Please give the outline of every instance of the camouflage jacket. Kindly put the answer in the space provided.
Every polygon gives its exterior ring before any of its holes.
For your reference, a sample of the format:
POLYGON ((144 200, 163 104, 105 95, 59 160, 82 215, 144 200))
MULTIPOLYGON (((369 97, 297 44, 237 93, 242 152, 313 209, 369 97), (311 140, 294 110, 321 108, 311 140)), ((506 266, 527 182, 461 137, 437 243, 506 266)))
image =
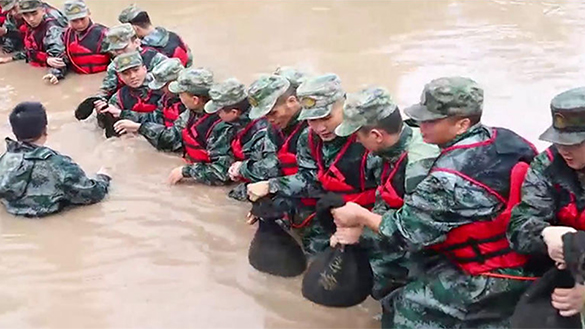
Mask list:
POLYGON ((6 19, 3 26, 6 30, 6 33, 2 39, 1 37, 3 50, 6 53, 21 52, 24 46, 24 35, 19 29, 19 27, 25 24, 24 19, 17 19, 13 16, 9 14, 6 14, 6 19))
MULTIPOLYGON (((163 95, 159 100, 155 111, 148 113, 143 113, 131 111, 125 111, 125 113, 121 114, 124 118, 133 121, 137 123, 154 123, 164 125, 165 121, 164 114, 165 103, 168 98, 168 95, 163 95)), ((175 103, 181 103, 181 113, 185 112, 185 108, 182 104, 178 96, 172 96, 172 99, 168 102, 175 103)))
MULTIPOLYGON (((246 157, 242 162, 240 169, 240 175, 246 180, 252 182, 257 182, 280 176, 279 161, 277 155, 281 139, 276 129, 270 124, 267 121, 263 120, 267 128, 258 131, 245 143, 241 146, 246 157)), ((239 130, 243 129, 248 122, 249 124, 249 119, 245 119, 240 125, 239 130)))
POLYGON ((10 214, 32 217, 40 217, 57 212, 67 205, 84 205, 96 203, 104 199, 108 191, 110 178, 104 175, 97 175, 97 179, 91 179, 86 176, 83 170, 68 157, 60 154, 46 147, 37 146, 24 142, 14 141, 6 138, 7 150, 0 158, 0 200, 10 214))
POLYGON ((150 144, 154 146, 157 150, 173 152, 183 152, 183 140, 182 135, 183 131, 187 126, 189 122, 194 122, 204 113, 198 113, 191 110, 186 110, 180 114, 171 127, 166 127, 163 123, 153 122, 142 122, 140 127, 138 133, 145 137, 150 144))
MULTIPOLYGON (((106 98, 110 98, 123 84, 121 80, 119 80, 117 73, 115 69, 114 63, 112 61, 108 66, 99 91, 96 96, 101 96, 106 98)), ((157 52, 153 57, 152 61, 146 63, 147 71, 151 72, 154 67, 167 58, 166 56, 162 54, 157 52)))
MULTIPOLYGON (((145 37, 144 37, 142 41, 142 45, 158 49, 159 51, 166 46, 169 41, 169 31, 162 27, 156 27, 154 31, 145 37)), ((191 67, 193 60, 192 52, 186 44, 187 48, 188 60, 184 67, 188 68, 191 67)), ((173 55, 171 54, 165 54, 168 57, 173 55)))

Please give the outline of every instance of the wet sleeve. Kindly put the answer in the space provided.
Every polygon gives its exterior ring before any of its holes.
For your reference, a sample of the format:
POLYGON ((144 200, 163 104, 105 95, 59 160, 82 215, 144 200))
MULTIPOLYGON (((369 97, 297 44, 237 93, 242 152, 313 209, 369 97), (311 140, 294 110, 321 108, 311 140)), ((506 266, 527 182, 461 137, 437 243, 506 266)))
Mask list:
POLYGON ((15 61, 21 60, 25 60, 27 57, 26 52, 24 51, 18 51, 12 55, 12 59, 15 61))
POLYGON ((179 152, 183 150, 183 146, 182 133, 187 125, 189 115, 189 111, 187 110, 180 115, 171 127, 167 127, 163 124, 152 122, 146 122, 142 123, 138 131, 141 135, 145 137, 150 144, 154 146, 157 150, 175 152, 179 152))
POLYGON ((123 110, 120 115, 120 118, 129 120, 133 121, 137 123, 147 123, 147 122, 160 124, 164 124, 164 121, 162 112, 159 108, 152 112, 139 112, 128 110, 123 110))
POLYGON ((429 172, 440 152, 439 147, 421 142, 412 147, 408 151, 408 160, 405 171, 405 193, 412 193, 418 185, 421 182, 428 176, 429 172))
POLYGON ((297 173, 293 175, 269 179, 270 192, 279 196, 296 198, 316 196, 322 194, 323 190, 320 183, 317 178, 317 162, 313 159, 308 142, 308 129, 306 129, 299 138, 297 145, 297 154, 296 156, 299 169, 297 173))
POLYGON ((201 183, 208 185, 224 185, 230 181, 228 173, 229 168, 233 162, 233 156, 231 152, 231 143, 236 134, 236 130, 234 126, 224 123, 220 123, 215 126, 208 140, 207 150, 211 161, 210 163, 196 163, 183 167, 183 177, 190 177, 201 183))
POLYGON ((103 175, 99 175, 94 179, 90 179, 80 167, 70 159, 68 157, 60 156, 55 162, 56 170, 59 174, 60 178, 60 185, 66 198, 71 204, 84 205, 96 203, 104 199, 108 192, 110 181, 110 177, 103 175))
MULTIPOLYGON (((118 93, 114 93, 110 98, 109 97, 108 104, 113 105, 117 107, 119 107, 119 102, 118 93)), ((123 110, 125 109, 120 109, 123 110)))
POLYGON ((495 197, 479 186, 473 184, 454 174, 442 172, 434 172, 422 181, 417 187, 413 193, 405 196, 403 207, 397 211, 390 211, 382 215, 382 221, 379 228, 380 234, 392 240, 391 245, 399 251, 409 250, 419 250, 425 247, 444 241, 449 231, 460 226, 482 219, 491 218, 503 208, 503 204, 495 197))
POLYGON ((528 254, 547 254, 547 249, 545 244, 541 237, 542 230, 550 225, 555 218, 556 203, 554 187, 545 171, 550 164, 546 154, 542 153, 533 160, 522 187, 522 195, 521 202, 513 209, 512 214, 507 231, 507 236, 513 249, 521 253, 528 254))
POLYGON ((110 63, 107 68, 106 74, 103 79, 102 84, 98 93, 98 96, 102 96, 108 98, 115 94, 118 88, 118 79, 117 74, 114 68, 113 63, 110 63))
MULTIPOLYGON (((43 41, 46 48, 46 51, 49 57, 56 57, 64 59, 66 62, 65 47, 63 37, 64 29, 58 26, 51 26, 48 30, 45 36, 43 41)), ((63 68, 49 68, 49 73, 55 75, 57 78, 62 79, 64 78, 67 72, 67 65, 63 68)))
POLYGON ((277 156, 278 146, 275 132, 274 134, 270 128, 269 129, 258 131, 252 138, 252 144, 249 150, 245 150, 245 154, 250 154, 248 158, 242 162, 240 169, 240 175, 244 178, 252 182, 257 182, 280 176, 279 162, 277 156))

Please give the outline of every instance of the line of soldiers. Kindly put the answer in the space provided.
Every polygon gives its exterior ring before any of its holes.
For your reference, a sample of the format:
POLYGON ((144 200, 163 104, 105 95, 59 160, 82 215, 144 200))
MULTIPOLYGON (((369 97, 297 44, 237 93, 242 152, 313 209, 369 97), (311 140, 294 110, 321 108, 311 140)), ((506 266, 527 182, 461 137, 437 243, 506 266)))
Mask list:
MULTIPOLYGON (((550 105, 554 124, 539 138, 554 145, 539 154, 530 142, 508 129, 489 127, 481 123, 484 95, 477 83, 466 77, 444 77, 430 81, 424 88, 420 103, 403 110, 410 119, 405 121, 388 91, 378 86, 347 94, 336 74, 308 76, 289 66, 258 78, 248 88, 234 77, 217 83, 211 71, 205 68, 185 68, 182 58, 159 58, 140 46, 138 29, 132 27, 132 23, 113 27, 106 33, 105 44, 117 51, 95 105, 95 112, 116 117, 116 133, 141 135, 158 150, 180 154, 187 163, 170 171, 170 184, 189 179, 208 185, 236 184, 228 195, 236 200, 253 202, 270 195, 286 214, 283 220, 291 231, 299 235, 305 252, 310 258, 333 244, 359 244, 367 248, 375 280, 372 296, 383 304, 383 328, 506 328, 519 297, 536 278, 553 266, 565 267, 562 235, 585 228, 585 88, 570 89, 554 97, 550 105), (317 200, 330 191, 342 195, 347 205, 331 210, 338 230, 331 236, 314 217, 317 200)), ((46 113, 39 103, 23 103, 16 107, 9 118, 17 140, 7 139, 7 151, 0 159, 0 199, 10 214, 38 217, 54 213, 68 205, 96 203, 105 197, 110 179, 104 170, 91 180, 70 159, 43 146, 46 139, 46 113)), ((585 287, 578 282, 573 289, 556 289, 551 296, 552 304, 564 317, 579 313, 585 299, 585 287)), ((257 220, 249 215, 249 224, 257 220)))

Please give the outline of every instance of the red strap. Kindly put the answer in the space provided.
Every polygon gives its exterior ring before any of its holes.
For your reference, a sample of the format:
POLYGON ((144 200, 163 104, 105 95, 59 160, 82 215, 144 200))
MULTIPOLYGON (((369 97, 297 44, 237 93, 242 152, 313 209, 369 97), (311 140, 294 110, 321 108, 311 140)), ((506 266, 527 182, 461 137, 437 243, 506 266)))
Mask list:
POLYGON ((431 172, 445 172, 453 174, 459 176, 464 179, 467 180, 472 183, 483 188, 489 193, 496 197, 499 201, 505 204, 506 204, 506 200, 498 193, 497 192, 486 185, 462 173, 455 170, 444 168, 433 168, 431 172))

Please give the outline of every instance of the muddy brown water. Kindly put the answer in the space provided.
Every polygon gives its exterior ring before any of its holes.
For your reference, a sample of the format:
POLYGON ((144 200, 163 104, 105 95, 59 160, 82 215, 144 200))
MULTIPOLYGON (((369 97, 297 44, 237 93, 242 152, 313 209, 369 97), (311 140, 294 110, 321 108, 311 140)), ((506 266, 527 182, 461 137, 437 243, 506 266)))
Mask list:
MULTIPOLYGON (((140 136, 105 140, 93 121, 78 123, 73 116, 74 105, 97 89, 102 76, 70 76, 58 86, 47 86, 41 80, 43 70, 31 68, 20 62, 0 66, 0 136, 10 135, 7 117, 11 107, 23 100, 40 100, 49 108, 49 146, 72 156, 89 172, 94 172, 102 165, 110 166, 113 179, 111 194, 102 204, 74 209, 43 220, 22 220, 0 211, 0 328, 187 328, 192 327, 247 328, 375 328, 380 326, 373 318, 380 308, 372 300, 351 309, 328 309, 304 301, 300 293, 300 279, 282 279, 258 273, 247 264, 247 248, 254 231, 243 222, 247 207, 226 198, 226 189, 187 184, 169 188, 164 182, 170 170, 183 162, 176 156, 158 153, 140 136)), ((468 75, 484 86, 486 98, 484 120, 487 124, 509 127, 524 135, 542 149, 547 146, 536 138, 550 124, 548 105, 551 97, 562 90, 584 84, 583 69, 585 4, 580 1, 448 1, 444 0, 364 1, 137 1, 138 5, 148 10, 155 23, 180 33, 193 50, 195 65, 212 68, 218 80, 234 76, 249 84, 260 73, 273 71, 278 65, 296 65, 313 73, 336 72, 349 92, 373 83, 387 87, 401 107, 417 102, 425 81, 445 75, 468 75)), ((95 21, 114 25, 119 11, 131 2, 124 0, 88 0, 95 21)))

